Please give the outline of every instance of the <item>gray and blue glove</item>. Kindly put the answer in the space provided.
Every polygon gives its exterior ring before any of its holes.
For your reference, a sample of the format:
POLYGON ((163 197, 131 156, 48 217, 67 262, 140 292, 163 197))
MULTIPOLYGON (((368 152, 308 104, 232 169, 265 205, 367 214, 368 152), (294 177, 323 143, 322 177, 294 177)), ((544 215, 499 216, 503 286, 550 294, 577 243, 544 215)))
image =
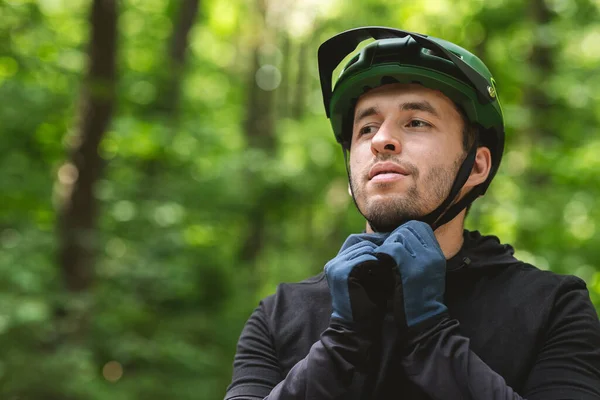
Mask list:
POLYGON ((385 312, 387 300, 391 296, 393 288, 393 272, 391 268, 382 266, 375 254, 375 250, 385 239, 386 235, 380 234, 356 234, 348 237, 337 256, 327 263, 324 269, 332 299, 332 320, 354 330, 364 328, 368 329, 382 319, 385 312))
POLYGON ((409 221, 393 231, 381 246, 375 250, 376 256, 385 264, 392 264, 396 275, 393 301, 394 307, 394 318, 401 332, 405 333, 408 329, 423 325, 436 320, 447 313, 447 308, 444 302, 446 267, 446 260, 430 226, 425 223, 417 221, 409 221))

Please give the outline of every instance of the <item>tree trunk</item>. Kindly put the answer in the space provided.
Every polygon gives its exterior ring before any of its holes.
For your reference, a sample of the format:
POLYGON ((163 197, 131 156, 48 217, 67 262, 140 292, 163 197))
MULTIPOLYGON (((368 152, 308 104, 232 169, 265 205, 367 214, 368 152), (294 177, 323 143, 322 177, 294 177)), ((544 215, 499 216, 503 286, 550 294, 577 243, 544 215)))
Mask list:
MULTIPOLYGON (((94 187, 102 173, 104 163, 99 154, 99 145, 110 123, 115 101, 116 74, 117 10, 116 0, 93 0, 90 18, 91 34, 89 48, 89 59, 88 70, 84 78, 80 96, 77 119, 78 126, 68 161, 58 171, 59 202, 57 209, 58 259, 67 292, 82 299, 88 294, 93 283, 98 242, 96 228, 98 202, 94 195, 94 187)), ((87 302, 70 301, 56 308, 56 314, 62 327, 63 333, 76 341, 85 339, 89 322, 90 306, 87 302)))
POLYGON ((169 118, 176 118, 179 105, 181 89, 181 78, 183 73, 187 51, 189 44, 189 35, 194 25, 199 7, 199 0, 182 0, 177 14, 173 20, 174 31, 171 37, 167 51, 167 64, 168 64, 159 87, 160 88, 155 107, 169 118))
POLYGON ((164 161, 167 157, 167 150, 174 138, 177 126, 181 93, 181 84, 189 42, 189 35, 195 23, 199 8, 199 0, 182 0, 180 5, 173 18, 174 29, 167 48, 165 70, 159 75, 158 88, 158 94, 154 103, 148 109, 154 118, 158 115, 168 122, 170 134, 165 138, 157 155, 143 162, 140 168, 144 172, 140 184, 140 198, 148 198, 154 192, 156 185, 156 177, 160 170, 164 168, 164 161))
POLYGON ((289 94, 290 92, 290 82, 291 76, 290 72, 291 62, 291 40, 289 34, 285 31, 281 31, 282 38, 281 49, 283 57, 281 71, 282 78, 280 87, 278 91, 278 118, 287 118, 289 113, 290 105, 289 106, 290 98, 289 94))
POLYGON ((104 163, 99 154, 98 148, 105 132, 110 123, 115 101, 116 71, 117 13, 116 0, 94 0, 90 17, 91 33, 89 52, 89 67, 83 83, 78 112, 78 129, 69 161, 60 168, 59 175, 62 197, 58 212, 60 251, 59 261, 68 290, 72 292, 80 292, 88 290, 92 284, 96 251, 96 221, 98 204, 93 191, 96 183, 101 175, 104 163))
MULTIPOLYGON (((249 88, 246 119, 244 128, 248 142, 250 148, 262 150, 269 156, 275 149, 275 125, 273 105, 273 91, 268 92, 261 90, 253 79, 259 67, 259 50, 257 45, 254 51, 254 60, 249 88)), ((260 182, 261 177, 255 173, 249 172, 248 181, 250 185, 260 191, 254 201, 254 205, 250 208, 248 218, 250 225, 246 240, 241 251, 241 260, 252 266, 263 248, 266 229, 266 213, 265 206, 269 199, 266 189, 260 182)))
POLYGON ((298 57, 298 63, 297 61, 298 68, 296 77, 295 94, 293 97, 294 101, 292 112, 292 117, 297 120, 301 119, 304 115, 305 107, 308 72, 307 64, 308 42, 303 42, 300 46, 298 57))
MULTIPOLYGON (((260 48, 267 35, 265 24, 266 11, 267 5, 266 1, 258 0, 256 3, 260 19, 258 23, 260 30, 255 35, 252 63, 248 77, 248 93, 244 128, 249 148, 260 150, 267 156, 272 154, 275 150, 275 129, 274 90, 264 90, 259 87, 256 81, 256 74, 260 67, 260 48)), ((256 195, 252 205, 248 212, 249 229, 241 250, 240 259, 249 266, 253 266, 261 252, 265 241, 267 218, 266 204, 269 200, 269 193, 261 181, 261 177, 252 172, 248 172, 247 180, 249 185, 259 191, 256 195)))
MULTIPOLYGON (((556 137, 558 134, 553 126, 552 121, 548 119, 548 115, 552 114, 553 103, 546 91, 547 86, 545 85, 546 79, 554 74, 555 68, 555 61, 553 57, 555 50, 556 44, 550 43, 545 43, 537 37, 530 53, 530 64, 533 74, 533 80, 529 85, 526 91, 525 96, 526 102, 532 111, 533 120, 532 121, 533 126, 531 130, 529 139, 534 141, 540 138, 545 138, 556 137)), ((534 24, 536 29, 546 26, 552 22, 554 15, 544 0, 531 0, 530 7, 530 17, 534 24)))
POLYGON ((249 90, 246 116, 244 125, 244 129, 250 147, 266 150, 270 151, 274 149, 275 143, 274 133, 275 129, 275 119, 273 103, 275 91, 267 91, 260 88, 255 80, 256 73, 260 68, 260 46, 257 44, 253 50, 252 60, 253 64, 250 70, 249 81, 249 90))

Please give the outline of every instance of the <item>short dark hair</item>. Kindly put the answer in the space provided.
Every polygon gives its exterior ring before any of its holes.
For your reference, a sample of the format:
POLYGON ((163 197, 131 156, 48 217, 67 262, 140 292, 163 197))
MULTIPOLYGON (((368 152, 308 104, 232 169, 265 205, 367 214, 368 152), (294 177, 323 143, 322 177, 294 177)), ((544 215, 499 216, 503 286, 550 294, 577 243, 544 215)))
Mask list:
POLYGON ((466 153, 470 150, 473 145, 479 147, 480 143, 479 132, 479 128, 477 124, 470 121, 463 109, 458 104, 454 103, 456 108, 460 115, 463 123, 463 149, 466 153))
MULTIPOLYGON (((463 109, 458 104, 454 103, 456 108, 460 115, 463 123, 463 149, 466 154, 471 148, 473 146, 480 147, 480 130, 478 125, 470 121, 463 109)), ((471 203, 466 207, 465 218, 467 217, 471 209, 472 203, 471 203)))

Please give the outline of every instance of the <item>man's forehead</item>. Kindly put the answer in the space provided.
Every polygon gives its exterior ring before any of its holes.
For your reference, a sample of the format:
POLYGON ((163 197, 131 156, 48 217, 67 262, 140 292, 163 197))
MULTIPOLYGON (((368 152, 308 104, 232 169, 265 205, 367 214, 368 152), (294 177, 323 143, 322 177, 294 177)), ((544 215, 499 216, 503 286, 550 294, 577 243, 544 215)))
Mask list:
POLYGON ((358 100, 354 111, 355 115, 362 110, 369 108, 374 108, 378 109, 382 101, 386 102, 390 101, 394 102, 394 106, 406 103, 426 102, 433 108, 441 112, 448 110, 456 111, 456 104, 439 90, 431 89, 419 84, 410 84, 394 83, 380 86, 372 89, 360 96, 358 100))
POLYGON ((379 98, 390 97, 396 97, 400 96, 405 97, 419 97, 433 100, 436 99, 439 101, 452 103, 452 101, 439 90, 431 89, 419 84, 410 84, 395 83, 391 84, 387 84, 371 89, 359 97, 357 104, 371 102, 375 101, 379 98))

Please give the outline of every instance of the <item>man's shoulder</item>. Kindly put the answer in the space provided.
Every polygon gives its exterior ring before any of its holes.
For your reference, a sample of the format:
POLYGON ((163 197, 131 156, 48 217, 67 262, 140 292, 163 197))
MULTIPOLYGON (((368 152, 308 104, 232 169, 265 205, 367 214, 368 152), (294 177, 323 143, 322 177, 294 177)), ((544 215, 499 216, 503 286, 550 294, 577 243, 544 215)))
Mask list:
POLYGON ((519 261, 513 265, 502 269, 503 271, 497 275, 498 280, 492 279, 491 285, 495 287, 504 294, 500 297, 505 299, 507 304, 513 304, 521 307, 525 305, 530 309, 535 309, 539 311, 541 309, 552 310, 557 302, 562 298, 570 296, 570 293, 576 292, 586 297, 589 296, 586 283, 583 279, 571 274, 560 273, 549 270, 541 269, 531 264, 519 261))
POLYGON ((262 311, 270 329, 279 348, 298 346, 297 341, 302 341, 304 347, 312 345, 327 325, 331 314, 331 299, 325 277, 322 273, 299 282, 291 283, 280 283, 275 293, 265 298, 261 302, 262 311), (295 344, 291 345, 290 340, 295 344))
POLYGON ((279 287, 288 287, 294 290, 307 290, 314 289, 320 286, 327 287, 327 283, 326 281, 325 274, 322 272, 318 274, 310 277, 298 282, 286 282, 280 283, 279 287))
POLYGON ((512 267, 512 273, 518 277, 518 281, 525 285, 537 285, 541 287, 552 287, 565 286, 581 288, 585 288, 586 284, 584 280, 577 276, 572 274, 561 273, 549 270, 539 268, 526 262, 519 261, 512 267))
POLYGON ((324 273, 320 273, 298 282, 283 282, 278 285, 275 293, 261 300, 267 308, 292 304, 300 303, 304 305, 310 305, 314 303, 319 303, 323 301, 329 301, 329 293, 326 279, 324 273))
POLYGON ((506 243, 502 243, 498 237, 493 235, 483 235, 478 231, 472 231, 464 230, 465 245, 459 254, 460 262, 464 256, 469 259, 468 269, 475 275, 484 276, 497 283, 519 287, 524 286, 546 290, 561 286, 580 287, 585 287, 585 282, 580 278, 574 275, 566 273, 559 273, 546 269, 538 268, 528 260, 522 259, 517 255, 513 246, 506 243))

